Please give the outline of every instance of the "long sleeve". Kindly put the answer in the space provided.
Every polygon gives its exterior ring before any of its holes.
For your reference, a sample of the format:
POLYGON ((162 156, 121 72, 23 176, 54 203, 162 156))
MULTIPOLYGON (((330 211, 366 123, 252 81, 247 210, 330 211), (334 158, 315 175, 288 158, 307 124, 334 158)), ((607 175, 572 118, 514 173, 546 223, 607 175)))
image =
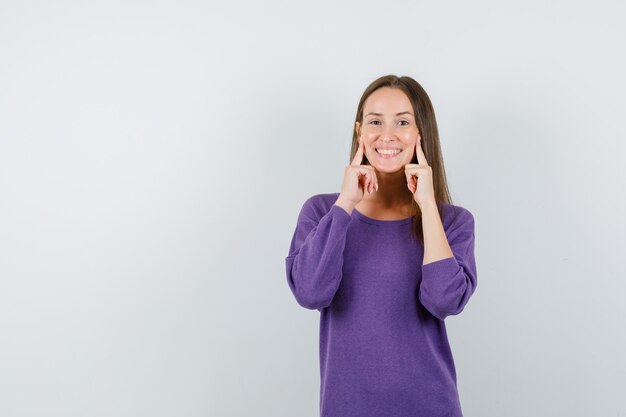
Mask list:
POLYGON ((421 266, 422 278, 418 295, 422 305, 436 317, 443 320, 448 316, 458 314, 462 311, 477 287, 477 273, 474 252, 475 237, 474 230, 475 225, 473 215, 466 209, 461 209, 452 225, 445 231, 453 256, 426 264, 421 266))
POLYGON ((329 306, 339 286, 342 277, 343 257, 343 252, 346 240, 348 226, 352 218, 343 208, 333 204, 328 212, 320 218, 312 204, 315 200, 311 197, 304 204, 298 217, 298 221, 291 243, 289 253, 285 260, 287 279, 290 288, 299 305, 308 309, 320 309, 329 306), (319 217, 319 221, 313 220, 319 217))

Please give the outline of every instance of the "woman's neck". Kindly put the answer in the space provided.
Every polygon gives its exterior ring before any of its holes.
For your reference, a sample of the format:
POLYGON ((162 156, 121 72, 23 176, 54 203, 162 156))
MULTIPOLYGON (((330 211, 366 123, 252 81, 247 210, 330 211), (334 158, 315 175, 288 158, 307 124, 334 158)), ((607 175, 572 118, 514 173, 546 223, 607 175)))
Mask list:
POLYGON ((401 207, 411 205, 413 200, 413 196, 407 185, 406 177, 403 170, 395 173, 381 173, 377 171, 376 174, 379 186, 378 191, 374 191, 371 195, 366 192, 363 198, 366 204, 386 208, 401 207))

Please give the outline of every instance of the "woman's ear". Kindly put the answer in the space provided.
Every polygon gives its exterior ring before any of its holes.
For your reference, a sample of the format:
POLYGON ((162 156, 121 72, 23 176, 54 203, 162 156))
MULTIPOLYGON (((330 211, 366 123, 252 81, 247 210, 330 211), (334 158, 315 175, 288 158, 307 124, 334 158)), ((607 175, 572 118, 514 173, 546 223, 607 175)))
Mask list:
POLYGON ((360 124, 357 120, 355 123, 355 130, 357 137, 360 136, 360 124))

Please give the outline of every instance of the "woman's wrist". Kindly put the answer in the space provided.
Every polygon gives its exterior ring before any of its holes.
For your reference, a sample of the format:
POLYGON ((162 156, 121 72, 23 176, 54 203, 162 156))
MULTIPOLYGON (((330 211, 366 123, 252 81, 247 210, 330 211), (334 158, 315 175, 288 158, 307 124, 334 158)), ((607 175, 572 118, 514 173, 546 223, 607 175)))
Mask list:
POLYGON ((351 215, 352 211, 354 208, 355 204, 351 202, 345 200, 340 196, 336 201, 334 204, 340 207, 346 211, 347 213, 351 215))

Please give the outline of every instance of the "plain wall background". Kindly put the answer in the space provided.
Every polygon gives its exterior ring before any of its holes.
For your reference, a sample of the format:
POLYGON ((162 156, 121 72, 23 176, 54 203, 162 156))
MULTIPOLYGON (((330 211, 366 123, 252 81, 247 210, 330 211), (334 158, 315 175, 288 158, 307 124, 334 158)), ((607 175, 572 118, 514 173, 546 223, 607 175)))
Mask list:
POLYGON ((626 416, 626 368, 624 236, 626 108, 624 3, 616 1, 294 2, 109 1, 2 1, 0 12, 0 416, 317 416, 319 395, 318 312, 300 308, 287 287, 284 261, 302 202, 313 194, 339 191, 350 148, 352 126, 359 97, 369 82, 384 74, 410 75, 424 86, 435 106, 453 201, 475 214, 478 289, 462 314, 445 320, 457 368, 461 401, 466 417, 507 416, 626 416))

